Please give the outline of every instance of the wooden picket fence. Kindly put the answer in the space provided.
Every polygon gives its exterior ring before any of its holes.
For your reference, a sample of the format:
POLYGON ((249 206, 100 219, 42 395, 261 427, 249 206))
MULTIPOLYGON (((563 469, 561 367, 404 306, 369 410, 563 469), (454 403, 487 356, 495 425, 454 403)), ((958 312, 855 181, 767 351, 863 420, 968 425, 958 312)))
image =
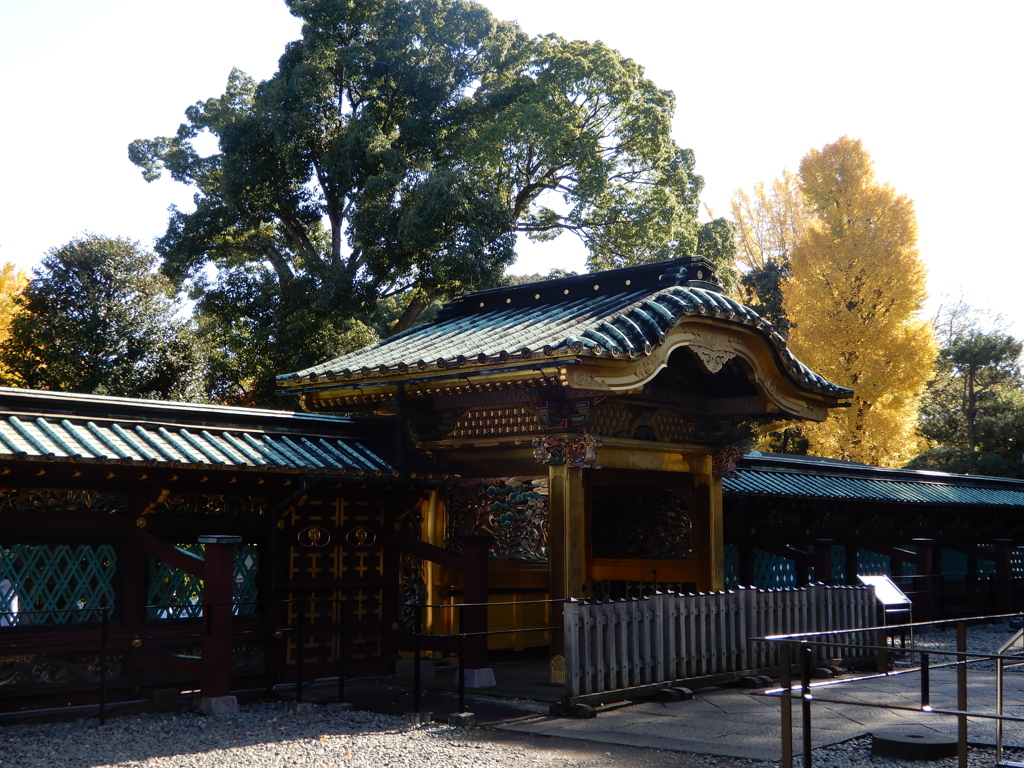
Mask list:
MULTIPOLYGON (((700 594, 658 593, 645 598, 598 602, 566 601, 563 610, 565 637, 565 683, 568 702, 615 700, 646 686, 662 687, 667 683, 694 681, 725 683, 778 667, 779 644, 758 642, 750 638, 787 634, 873 627, 877 624, 877 605, 871 587, 811 585, 800 589, 764 590, 741 588, 736 591, 700 594)), ((872 655, 873 651, 859 649, 876 641, 870 633, 853 633, 833 636, 833 644, 817 647, 819 660, 872 655)))

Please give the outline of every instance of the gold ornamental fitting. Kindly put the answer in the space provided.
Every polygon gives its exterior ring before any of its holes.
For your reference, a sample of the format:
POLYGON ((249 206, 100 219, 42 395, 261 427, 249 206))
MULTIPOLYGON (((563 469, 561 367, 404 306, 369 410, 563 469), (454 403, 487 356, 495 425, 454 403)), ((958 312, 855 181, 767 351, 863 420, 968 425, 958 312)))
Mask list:
POLYGON ((142 645, 142 640, 140 637, 136 636, 131 642, 132 646, 136 648, 140 648, 142 645))

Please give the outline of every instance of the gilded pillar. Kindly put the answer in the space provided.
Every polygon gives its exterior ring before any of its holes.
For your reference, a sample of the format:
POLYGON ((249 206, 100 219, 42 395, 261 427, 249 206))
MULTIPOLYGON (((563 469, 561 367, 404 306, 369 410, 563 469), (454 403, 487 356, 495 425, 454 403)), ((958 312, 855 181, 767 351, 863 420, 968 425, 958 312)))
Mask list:
MULTIPOLYGON (((422 540, 427 543, 441 548, 445 547, 446 521, 443 494, 435 488, 430 490, 428 496, 423 502, 422 540)), ((437 606, 442 604, 445 598, 441 586, 440 565, 423 558, 423 572, 426 594, 426 603, 430 606, 437 606)), ((426 611, 424 625, 425 631, 444 634, 454 630, 450 616, 445 615, 447 612, 431 608, 426 611)))
POLYGON ((549 513, 548 526, 550 585, 552 600, 589 597, 586 582, 586 519, 582 468, 563 465, 549 465, 549 513))
POLYGON ((722 481, 708 468, 694 475, 694 537, 693 541, 694 557, 698 565, 698 576, 697 589, 703 591, 712 591, 723 590, 725 586, 724 559, 724 537, 722 481))

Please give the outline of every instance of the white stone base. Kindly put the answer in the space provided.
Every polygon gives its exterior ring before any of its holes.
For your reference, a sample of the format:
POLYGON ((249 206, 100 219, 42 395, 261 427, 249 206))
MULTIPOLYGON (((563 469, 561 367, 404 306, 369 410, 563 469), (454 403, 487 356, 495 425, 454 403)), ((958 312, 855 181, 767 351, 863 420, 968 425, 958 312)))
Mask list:
POLYGON ((201 697, 199 705, 199 710, 203 715, 214 716, 239 714, 239 707, 237 697, 228 695, 230 696, 212 697, 201 697))
MULTIPOLYGON (((494 687, 497 685, 494 673, 492 668, 481 668, 477 669, 465 669, 465 687, 470 688, 483 688, 494 687)), ((459 684, 459 677, 460 671, 457 669, 454 680, 454 684, 457 688, 459 684)))

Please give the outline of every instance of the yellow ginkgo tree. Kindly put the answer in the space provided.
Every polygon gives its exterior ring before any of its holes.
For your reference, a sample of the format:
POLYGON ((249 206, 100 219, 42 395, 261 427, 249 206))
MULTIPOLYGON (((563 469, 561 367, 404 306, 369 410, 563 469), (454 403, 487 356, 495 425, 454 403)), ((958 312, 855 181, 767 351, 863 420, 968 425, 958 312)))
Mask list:
POLYGON ((0 345, 8 338, 12 319, 19 310, 16 297, 23 292, 29 281, 28 277, 25 271, 12 262, 5 262, 0 268, 0 345))
POLYGON ((800 164, 800 189, 811 214, 802 237, 792 249, 789 275, 783 284, 784 310, 792 326, 789 342, 795 354, 811 368, 832 381, 855 389, 850 408, 834 410, 826 422, 802 427, 813 454, 886 466, 900 466, 920 450, 916 427, 919 402, 934 365, 936 348, 932 326, 921 314, 926 296, 926 273, 917 248, 917 223, 911 199, 876 181, 871 159, 859 141, 844 137, 818 150, 812 150, 800 164))

